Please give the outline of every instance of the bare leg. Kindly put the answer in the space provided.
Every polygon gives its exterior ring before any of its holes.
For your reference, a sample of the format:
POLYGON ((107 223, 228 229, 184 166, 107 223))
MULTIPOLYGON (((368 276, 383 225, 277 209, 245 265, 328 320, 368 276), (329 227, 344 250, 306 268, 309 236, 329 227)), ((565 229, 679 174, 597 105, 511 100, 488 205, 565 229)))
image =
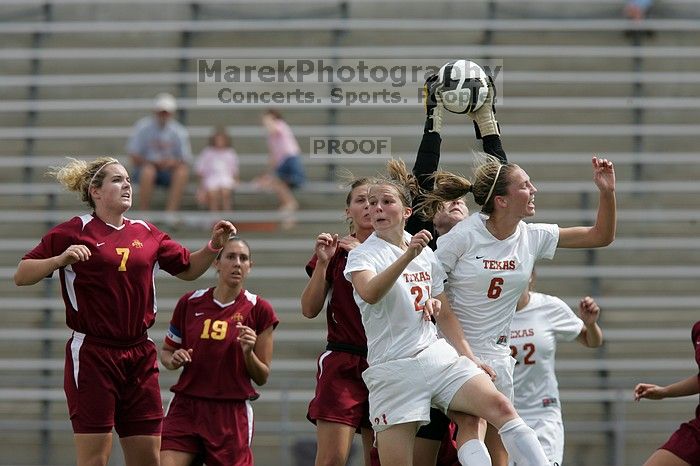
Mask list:
POLYGON ((380 459, 382 466, 401 466, 412 465, 413 446, 418 425, 417 421, 394 425, 383 431, 377 432, 377 443, 380 459))
POLYGON ((139 208, 142 210, 149 210, 154 189, 157 171, 153 164, 147 163, 141 166, 139 177, 139 208))
POLYGON ((493 466, 507 466, 508 462, 508 454, 504 447, 500 436, 497 431, 492 425, 488 425, 486 433, 485 442, 492 460, 493 466))
POLYGON ((684 461, 674 454, 667 450, 663 449, 659 449, 654 452, 644 464, 644 466, 690 466, 690 464, 684 461))
POLYGON ((513 460, 518 464, 535 466, 546 465, 548 461, 534 431, 530 428, 520 419, 508 398, 499 392, 486 374, 481 374, 468 379, 457 392, 450 403, 450 410, 459 411, 481 417, 498 429, 504 444, 513 460))
POLYGON ((371 466, 371 450, 373 446, 374 440, 374 433, 372 429, 362 428, 361 431, 363 450, 363 454, 364 462, 365 466, 371 466))
POLYGON ((355 428, 344 424, 317 420, 317 452, 315 466, 344 466, 347 461, 354 436, 355 428))
POLYGON ((173 212, 177 211, 179 209, 183 194, 188 181, 189 169, 186 164, 182 163, 175 167, 172 173, 170 190, 166 206, 166 211, 173 212))
POLYGON ((102 434, 74 434, 74 442, 76 447, 77 459, 77 466, 105 466, 108 462, 112 446, 112 433, 106 433, 102 434))
POLYGON ((441 441, 417 437, 415 439, 413 454, 413 466, 435 466, 441 443, 441 441))
POLYGON ((160 435, 136 435, 119 439, 124 453, 126 466, 158 466, 160 458, 160 449, 161 439, 160 435))
POLYGON ((298 209, 298 203, 295 198, 291 190, 287 184, 278 178, 273 176, 270 181, 270 186, 276 194, 280 203, 280 210, 287 210, 292 211, 298 209))
POLYGON ((518 417, 508 398, 501 394, 492 383, 486 374, 481 374, 471 378, 457 391, 450 404, 449 409, 452 411, 457 411, 484 418, 488 422, 498 428, 502 427, 505 423, 518 417))
POLYGON ((469 440, 476 439, 483 440, 486 430, 487 424, 485 420, 468 414, 450 411, 447 415, 458 425, 456 443, 457 441, 457 449, 469 440))
POLYGON ((491 466, 492 462, 483 440, 486 432, 487 424, 485 420, 471 415, 450 411, 449 414, 452 419, 458 426, 457 435, 457 453, 460 464, 475 465, 486 465, 491 466))
POLYGON ((160 452, 160 466, 189 466, 195 457, 195 455, 191 453, 182 452, 180 451, 166 450, 160 452))

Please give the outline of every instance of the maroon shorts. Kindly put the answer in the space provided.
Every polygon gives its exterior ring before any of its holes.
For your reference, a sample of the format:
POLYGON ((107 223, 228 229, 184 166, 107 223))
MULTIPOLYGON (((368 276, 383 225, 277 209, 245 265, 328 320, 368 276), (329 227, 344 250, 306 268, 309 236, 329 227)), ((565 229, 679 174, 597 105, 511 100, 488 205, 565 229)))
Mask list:
POLYGON ((368 390, 362 378, 362 373, 368 366, 366 358, 361 356, 339 351, 325 351, 318 359, 317 381, 315 395, 309 405, 307 418, 314 423, 318 420, 345 424, 356 428, 365 427, 370 428, 369 415, 368 390))
POLYGON ((171 450, 192 453, 203 459, 208 466, 250 466, 254 465, 252 451, 250 447, 253 433, 253 413, 250 401, 216 400, 190 397, 182 394, 176 394, 169 406, 164 420, 161 446, 161 450, 171 450))
POLYGON ((681 424, 677 431, 675 431, 666 443, 660 447, 671 452, 692 466, 700 466, 700 419, 696 418, 686 423, 681 424))
POLYGON ((93 342, 82 334, 75 332, 73 337, 67 342, 64 378, 64 388, 74 433, 106 433, 115 428, 121 438, 136 435, 160 435, 163 414, 158 377, 157 351, 153 341, 146 339, 130 347, 119 347, 93 342))

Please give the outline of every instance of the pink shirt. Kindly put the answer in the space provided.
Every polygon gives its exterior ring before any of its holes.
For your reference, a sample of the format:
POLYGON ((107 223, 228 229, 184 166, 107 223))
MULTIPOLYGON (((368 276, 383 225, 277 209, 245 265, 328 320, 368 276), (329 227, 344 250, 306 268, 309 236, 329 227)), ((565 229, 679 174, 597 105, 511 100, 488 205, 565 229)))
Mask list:
POLYGON ((220 186, 231 187, 234 185, 239 172, 239 160, 235 151, 231 148, 217 148, 209 146, 203 149, 198 158, 196 168, 197 172, 202 178, 203 185, 208 189, 213 189, 220 186))
POLYGON ((26 254, 22 259, 46 259, 62 254, 71 244, 84 244, 91 250, 91 256, 87 261, 74 263, 59 269, 63 297, 66 309, 66 322, 69 328, 90 336, 117 342, 126 342, 138 339, 153 325, 157 311, 155 293, 155 275, 160 268, 175 276, 189 267, 189 251, 153 225, 143 221, 124 219, 123 225, 118 228, 107 224, 97 217, 87 214, 70 220, 52 228, 35 248, 26 254))
POLYGON ((276 167, 280 165, 287 157, 300 155, 301 151, 297 141, 287 123, 282 120, 276 120, 274 129, 268 133, 268 149, 276 163, 276 167))

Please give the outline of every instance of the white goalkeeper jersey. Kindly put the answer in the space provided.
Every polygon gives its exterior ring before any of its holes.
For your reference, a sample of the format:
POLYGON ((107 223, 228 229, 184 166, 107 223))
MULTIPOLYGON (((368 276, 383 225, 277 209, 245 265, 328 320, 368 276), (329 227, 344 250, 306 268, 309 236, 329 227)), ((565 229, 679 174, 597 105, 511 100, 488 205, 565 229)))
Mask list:
POLYGON ((462 326, 468 342, 476 353, 491 356, 507 356, 509 352, 509 329, 519 296, 526 288, 536 260, 544 258, 551 259, 554 255, 559 237, 559 227, 554 224, 529 224, 521 221, 512 235, 504 240, 498 240, 487 229, 485 223, 488 217, 480 213, 475 213, 460 222, 447 233, 438 238, 436 254, 448 277, 446 289, 451 305, 462 326))
MULTIPOLYGON (((423 306, 429 297, 438 295, 444 291, 445 274, 431 249, 426 247, 405 269, 397 281, 383 298, 375 304, 368 304, 353 290, 353 294, 362 316, 362 321, 367 337, 369 366, 393 360, 412 357, 437 340, 437 329, 433 323, 423 319, 423 306)), ((378 237, 373 233, 367 240, 349 252, 344 275, 351 282, 351 272, 365 270, 380 273, 393 263, 404 253, 402 249, 378 237)), ((412 235, 405 233, 404 240, 409 243, 412 235)))
POLYGON ((561 419, 560 403, 557 379, 555 375, 555 356, 557 340, 564 341, 572 341, 579 335, 584 327, 583 321, 559 298, 539 293, 531 293, 529 303, 522 309, 516 313, 511 326, 511 339, 510 343, 513 356, 517 361, 514 371, 515 408, 521 416, 554 419, 561 419))

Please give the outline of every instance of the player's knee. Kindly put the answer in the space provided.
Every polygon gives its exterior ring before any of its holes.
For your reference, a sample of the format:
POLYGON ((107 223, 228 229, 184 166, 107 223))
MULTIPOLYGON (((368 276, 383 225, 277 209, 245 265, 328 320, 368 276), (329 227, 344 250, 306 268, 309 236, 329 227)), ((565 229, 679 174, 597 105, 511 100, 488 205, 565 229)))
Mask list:
POLYGON ((323 452, 319 451, 316 459, 315 466, 344 466, 347 460, 347 454, 343 454, 343 452, 334 449, 334 450, 327 451, 323 452))
POLYGON ((493 395, 491 402, 492 409, 494 416, 498 419, 510 419, 518 415, 509 399, 500 392, 493 395))

